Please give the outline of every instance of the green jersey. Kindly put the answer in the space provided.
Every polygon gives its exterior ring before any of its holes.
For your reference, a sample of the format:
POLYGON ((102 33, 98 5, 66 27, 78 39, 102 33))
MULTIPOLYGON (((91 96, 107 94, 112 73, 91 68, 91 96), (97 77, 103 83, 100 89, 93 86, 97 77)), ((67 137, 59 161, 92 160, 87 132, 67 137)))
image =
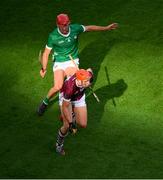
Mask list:
POLYGON ((69 57, 70 53, 74 59, 78 58, 78 38, 79 34, 85 31, 85 27, 83 25, 75 24, 71 24, 69 27, 69 33, 65 35, 60 32, 59 29, 60 28, 53 29, 55 30, 51 33, 50 33, 46 47, 50 49, 53 49, 53 60, 55 60, 57 62, 62 62, 70 60, 69 57))

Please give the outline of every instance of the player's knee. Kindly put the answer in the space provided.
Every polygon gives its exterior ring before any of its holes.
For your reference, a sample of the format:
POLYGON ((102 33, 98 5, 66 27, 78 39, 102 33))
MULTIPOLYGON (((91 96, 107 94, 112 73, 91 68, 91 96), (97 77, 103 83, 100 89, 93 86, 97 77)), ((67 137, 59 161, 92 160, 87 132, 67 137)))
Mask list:
POLYGON ((64 122, 64 126, 63 124, 65 131, 68 131, 69 127, 69 123, 65 122, 67 123, 64 122))
POLYGON ((54 85, 53 89, 55 90, 53 91, 60 91, 61 87, 62 89, 62 84, 60 85, 54 85))
POLYGON ((87 127, 87 123, 83 122, 82 122, 79 124, 81 128, 86 128, 87 127))

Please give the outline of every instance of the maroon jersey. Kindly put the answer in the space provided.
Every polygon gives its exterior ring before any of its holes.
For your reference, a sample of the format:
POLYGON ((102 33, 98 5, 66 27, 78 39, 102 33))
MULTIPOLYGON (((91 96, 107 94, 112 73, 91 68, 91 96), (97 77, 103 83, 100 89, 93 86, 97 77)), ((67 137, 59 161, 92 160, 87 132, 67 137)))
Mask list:
POLYGON ((82 88, 77 86, 75 81, 76 79, 75 75, 72 76, 64 82, 64 83, 61 90, 60 89, 60 93, 64 93, 63 94, 64 99, 72 101, 76 101, 82 99, 80 98, 84 95, 85 89, 86 88, 82 88))

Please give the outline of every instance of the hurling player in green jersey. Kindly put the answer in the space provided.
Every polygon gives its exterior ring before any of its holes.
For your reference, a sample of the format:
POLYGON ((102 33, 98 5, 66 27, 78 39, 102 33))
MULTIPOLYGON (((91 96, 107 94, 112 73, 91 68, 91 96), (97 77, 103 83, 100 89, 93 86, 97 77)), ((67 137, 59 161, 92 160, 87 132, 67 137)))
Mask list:
POLYGON ((57 28, 51 33, 50 32, 49 37, 44 51, 42 57, 42 68, 40 71, 40 75, 43 79, 47 71, 47 66, 50 52, 52 51, 53 53, 54 67, 53 65, 54 81, 54 85, 49 91, 45 99, 43 100, 38 109, 38 114, 41 115, 43 114, 47 107, 50 99, 51 98, 62 88, 63 83, 66 76, 68 77, 73 75, 77 70, 77 66, 79 65, 78 41, 78 37, 81 33, 85 32, 94 31, 105 31, 115 29, 118 27, 117 23, 113 23, 109 25, 105 26, 101 26, 91 25, 86 26, 78 24, 71 24, 70 21, 69 16, 66 14, 59 14, 56 19, 57 28), (74 63, 70 58, 70 54, 74 60, 74 63))

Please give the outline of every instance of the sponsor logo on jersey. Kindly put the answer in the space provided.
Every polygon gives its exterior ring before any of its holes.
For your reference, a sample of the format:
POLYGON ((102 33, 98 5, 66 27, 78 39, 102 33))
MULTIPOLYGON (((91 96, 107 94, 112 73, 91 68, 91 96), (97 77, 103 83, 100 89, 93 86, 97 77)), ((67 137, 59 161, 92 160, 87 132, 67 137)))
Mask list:
POLYGON ((67 42, 71 42, 71 37, 69 37, 65 40, 67 40, 67 42))
POLYGON ((57 42, 59 43, 57 44, 61 44, 65 42, 62 40, 57 42))

